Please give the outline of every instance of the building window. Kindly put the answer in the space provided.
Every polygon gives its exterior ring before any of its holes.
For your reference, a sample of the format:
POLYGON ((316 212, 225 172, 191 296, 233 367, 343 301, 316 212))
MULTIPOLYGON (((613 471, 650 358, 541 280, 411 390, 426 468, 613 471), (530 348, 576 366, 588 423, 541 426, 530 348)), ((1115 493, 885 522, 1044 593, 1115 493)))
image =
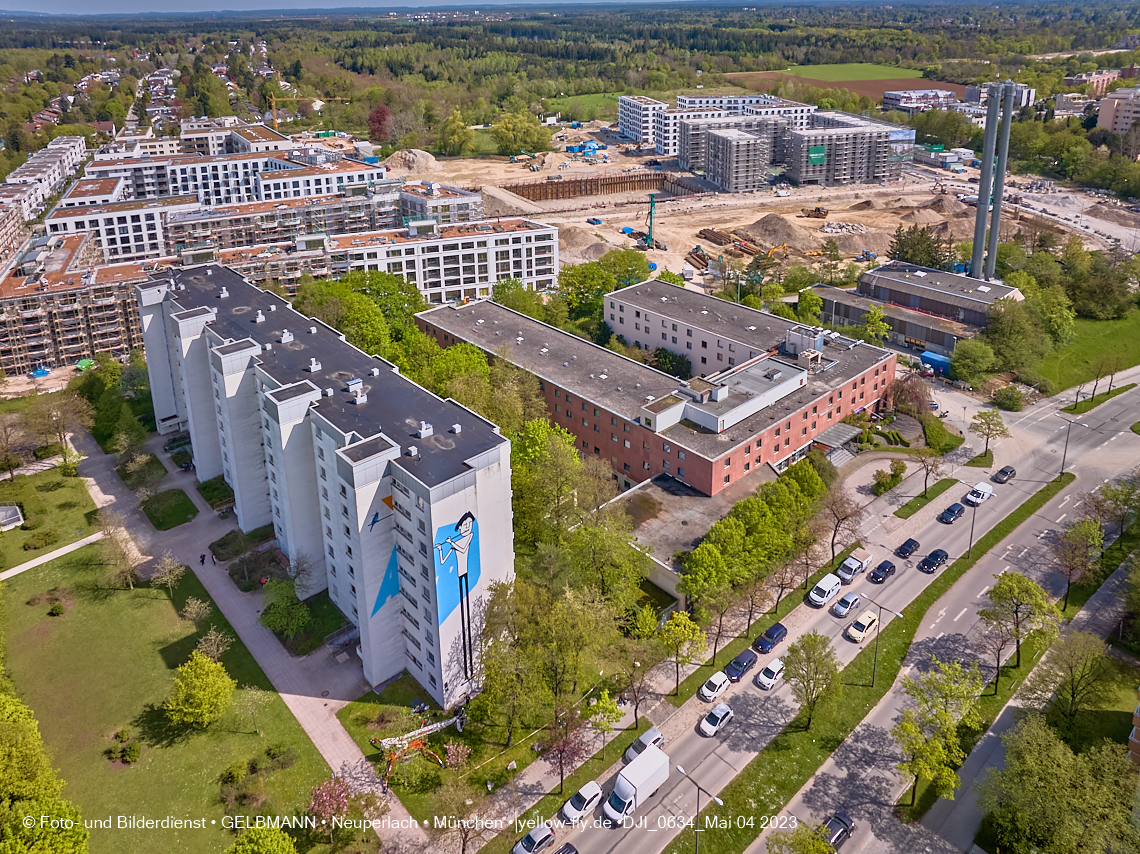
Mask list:
POLYGON ((723 479, 723 483, 727 485, 728 484, 730 483, 730 475, 726 474, 723 479))

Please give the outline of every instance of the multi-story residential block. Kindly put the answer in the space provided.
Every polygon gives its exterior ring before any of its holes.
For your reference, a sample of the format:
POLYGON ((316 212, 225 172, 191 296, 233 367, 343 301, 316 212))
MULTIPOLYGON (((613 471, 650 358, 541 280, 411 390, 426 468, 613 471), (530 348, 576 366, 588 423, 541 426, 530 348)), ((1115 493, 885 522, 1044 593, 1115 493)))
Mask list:
POLYGON ((739 129, 718 129, 709 131, 706 136, 707 144, 705 171, 705 178, 727 192, 744 192, 768 186, 769 167, 773 160, 770 140, 767 135, 739 129))
POLYGON ((655 146, 655 150, 658 155, 670 157, 677 155, 680 140, 679 131, 679 126, 682 121, 696 121, 722 118, 728 115, 724 110, 714 109, 698 110, 678 110, 656 111, 653 115, 653 139, 655 146))
POLYGON ((641 95, 626 96, 619 96, 619 130, 622 136, 643 143, 653 143, 654 114, 668 109, 668 105, 664 102, 641 95))
POLYGON ((153 399, 161 431, 190 430, 198 478, 224 477, 235 492, 235 514, 242 531, 272 523, 280 550, 293 559, 305 554, 318 570, 301 591, 306 596, 323 589, 357 628, 364 679, 375 685, 407 669, 435 701, 448 709, 478 690, 475 656, 479 606, 491 583, 513 578, 510 443, 496 427, 453 401, 442 400, 403 377, 390 363, 356 349, 333 330, 294 311, 285 299, 258 289, 229 269, 213 265, 163 273, 137 286, 153 399))
POLYGON ((57 207, 61 209, 98 206, 126 200, 129 193, 128 186, 125 178, 106 178, 88 179, 84 178, 74 183, 61 199, 57 207))
MULTIPOLYGON (((967 85, 963 99, 966 104, 977 105, 985 105, 988 101, 990 84, 967 85)), ((1037 90, 1023 83, 1014 83, 1015 91, 1014 106, 1018 108, 1036 103, 1037 98, 1037 90)))
POLYGON ((696 121, 684 120, 679 123, 678 164, 681 169, 701 173, 706 167, 707 136, 711 131, 738 129, 764 135, 767 139, 771 157, 779 159, 778 149, 782 130, 790 126, 789 119, 782 117, 740 115, 696 121))
POLYGON ((121 359, 143 344, 132 284, 138 275, 93 267, 97 260, 88 235, 73 235, 65 237, 45 237, 31 244, 18 258, 11 273, 0 281, 0 365, 9 375, 26 374, 38 367, 60 367, 105 352, 121 359))
POLYGON ((15 204, 0 204, 0 276, 5 273, 9 263, 13 260, 30 233, 26 225, 23 214, 19 206, 15 204))
POLYGON ((809 127, 811 122, 811 115, 817 110, 815 106, 792 101, 772 95, 759 93, 743 96, 735 95, 721 96, 711 95, 689 96, 677 96, 677 110, 722 110, 728 115, 747 115, 774 118, 784 118, 794 127, 809 127))
POLYGON ((1124 134, 1130 129, 1140 115, 1140 88, 1122 88, 1110 93, 1100 101, 1097 126, 1116 134, 1124 134))
POLYGON ((935 89, 918 89, 914 90, 895 90, 883 92, 883 111, 897 110, 912 114, 930 109, 943 109, 959 101, 958 95, 954 91, 935 89))
POLYGON ((605 295, 605 320, 629 342, 643 349, 663 348, 690 359, 695 377, 685 382, 489 301, 431 309, 416 316, 420 328, 444 347, 467 341, 534 374, 539 379, 552 421, 573 434, 581 454, 609 461, 624 488, 664 472, 709 496, 766 465, 781 470, 799 459, 848 413, 876 408, 895 372, 896 355, 881 348, 719 300, 655 279, 605 295))
POLYGON ((400 216, 406 221, 430 219, 441 225, 473 222, 483 219, 482 194, 442 185, 436 182, 407 182, 401 189, 399 195, 400 216))
POLYGON ((185 119, 181 122, 180 135, 183 153, 195 153, 207 156, 216 156, 228 153, 233 153, 231 133, 234 129, 248 127, 247 123, 235 116, 224 116, 213 118, 206 117, 185 119))
POLYGON ((1119 69, 1103 69, 1095 71, 1063 77, 1063 84, 1068 87, 1084 89, 1086 93, 1094 97, 1103 97, 1106 93, 1109 84, 1121 78, 1121 73, 1119 69))
POLYGON ((165 229, 166 217, 172 214, 200 210, 201 205, 196 196, 169 196, 159 199, 134 199, 92 206, 57 207, 44 219, 49 235, 91 234, 95 241, 94 248, 100 251, 102 263, 115 263, 121 261, 138 261, 163 257, 173 253, 166 240, 165 229))
POLYGON ((796 184, 841 185, 855 183, 872 183, 896 178, 901 170, 901 164, 892 158, 891 129, 885 123, 866 121, 860 117, 838 112, 817 112, 813 118, 813 127, 809 129, 790 129, 784 132, 782 154, 787 164, 786 178, 796 184))
POLYGON ((62 136, 54 139, 43 149, 35 153, 23 163, 6 176, 4 184, 18 187, 6 197, 11 201, 19 200, 21 210, 26 220, 33 219, 46 205, 48 199, 64 188, 68 178, 78 170, 86 154, 86 142, 83 136, 62 136))

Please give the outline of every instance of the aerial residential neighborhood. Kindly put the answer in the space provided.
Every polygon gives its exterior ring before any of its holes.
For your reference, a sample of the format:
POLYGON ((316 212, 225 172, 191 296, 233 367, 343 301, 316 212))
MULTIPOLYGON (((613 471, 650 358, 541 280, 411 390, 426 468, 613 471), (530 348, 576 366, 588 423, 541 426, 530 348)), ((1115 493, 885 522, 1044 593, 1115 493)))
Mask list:
POLYGON ((1140 45, 1132 6, 851 5, 432 9, 157 8, 20 2, 0 31, 0 850, 17 854, 335 854, 701 854, 1113 854, 1140 851, 1140 241, 1140 134, 1134 125, 1140 45))

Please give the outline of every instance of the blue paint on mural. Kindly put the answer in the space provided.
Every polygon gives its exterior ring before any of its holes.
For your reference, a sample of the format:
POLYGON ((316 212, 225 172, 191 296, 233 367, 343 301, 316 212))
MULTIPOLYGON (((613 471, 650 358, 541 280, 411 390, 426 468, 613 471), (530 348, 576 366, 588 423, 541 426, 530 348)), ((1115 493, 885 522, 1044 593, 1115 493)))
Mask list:
POLYGON ((399 577, 396 550, 394 546, 377 596, 375 604, 370 616, 375 616, 388 601, 395 598, 399 595, 399 577))
POLYGON ((441 526, 436 531, 434 547, 438 617, 440 625, 455 611, 466 591, 475 588, 480 578, 480 549, 478 524, 473 514, 466 512, 456 524, 441 526), (466 578, 461 586, 459 578, 466 578))

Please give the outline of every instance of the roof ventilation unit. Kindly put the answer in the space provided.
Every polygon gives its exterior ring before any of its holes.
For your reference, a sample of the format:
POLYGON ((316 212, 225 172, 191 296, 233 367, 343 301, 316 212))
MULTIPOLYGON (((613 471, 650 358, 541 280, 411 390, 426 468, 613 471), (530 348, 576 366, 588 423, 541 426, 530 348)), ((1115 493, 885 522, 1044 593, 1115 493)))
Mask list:
POLYGON ((323 397, 332 397, 334 392, 331 387, 326 387, 323 391, 323 397))
POLYGON ((225 298, 229 296, 229 293, 227 288, 223 286, 220 290, 219 294, 219 298, 225 298))
POLYGON ((254 323, 260 323, 265 321, 266 319, 262 311, 258 310, 254 319, 254 323))
POLYGON ((370 369, 371 376, 376 377, 380 375, 380 370, 377 366, 370 369))
POLYGON ((414 457, 418 456, 418 448, 414 445, 409 446, 407 451, 409 456, 414 457))
POLYGON ((309 333, 312 334, 316 334, 317 332, 317 327, 312 325, 309 329, 309 333))
POLYGON ((310 372, 315 373, 321 371, 321 364, 315 357, 310 359, 310 363, 307 369, 310 372))
POLYGON ((294 341, 294 336, 288 329, 282 331, 281 340, 281 344, 289 343, 294 341))
POLYGON ((420 421, 420 425, 417 434, 417 438, 423 439, 433 435, 433 427, 431 423, 423 421, 420 421))
POLYGON ((462 426, 458 423, 452 425, 451 432, 455 434, 460 434, 462 431, 462 426))

